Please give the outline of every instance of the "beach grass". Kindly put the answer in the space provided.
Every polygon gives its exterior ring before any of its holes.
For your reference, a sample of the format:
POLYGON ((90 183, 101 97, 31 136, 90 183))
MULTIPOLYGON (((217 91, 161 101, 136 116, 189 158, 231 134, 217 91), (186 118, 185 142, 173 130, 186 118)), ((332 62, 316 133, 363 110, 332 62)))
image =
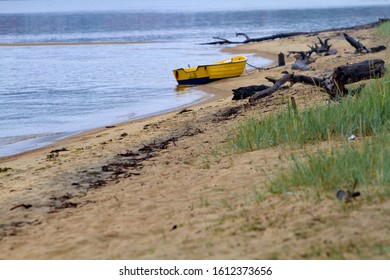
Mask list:
POLYGON ((378 33, 382 36, 389 36, 390 34, 390 22, 388 21, 386 21, 379 25, 378 29, 378 33))
POLYGON ((339 147, 319 150, 313 154, 306 154, 303 159, 292 158, 293 163, 291 169, 287 173, 281 172, 269 183, 269 190, 273 193, 281 193, 303 191, 318 198, 328 194, 334 195, 336 190, 341 188, 350 189, 356 180, 365 194, 364 199, 368 202, 378 202, 390 198, 390 133, 390 77, 388 72, 384 78, 370 81, 366 86, 360 97, 347 100, 341 104, 334 107, 334 120, 343 124, 338 129, 347 128, 347 131, 356 133, 362 141, 361 145, 344 140, 347 135, 330 133, 330 135, 345 137, 339 147), (339 119, 339 113, 348 114, 345 119, 339 119))
POLYGON ((313 153, 300 154, 293 156, 291 170, 283 170, 270 180, 268 187, 269 193, 280 194, 303 192, 308 197, 320 199, 327 196, 334 196, 338 189, 350 190, 356 181, 360 190, 364 189, 364 199, 368 202, 379 202, 390 198, 390 76, 387 72, 383 78, 369 81, 359 96, 345 98, 341 102, 307 109, 297 114, 290 105, 276 113, 268 116, 250 119, 241 125, 232 139, 231 145, 236 152, 251 151, 278 145, 302 146, 308 143, 318 143, 322 141, 329 141, 329 149, 319 149, 313 153), (348 141, 347 138, 352 134, 357 135, 357 141, 348 141), (330 143, 336 143, 333 148, 330 143))
POLYGON ((251 151, 279 145, 299 146, 300 147, 306 144, 338 139, 346 139, 353 134, 362 137, 378 135, 389 132, 390 112, 390 75, 388 71, 383 78, 372 80, 366 84, 359 96, 349 96, 345 98, 339 103, 334 102, 329 104, 308 109, 298 113, 294 110, 290 104, 286 108, 282 108, 276 113, 269 115, 260 114, 245 121, 235 130, 231 138, 230 148, 235 152, 251 151))
POLYGON ((361 145, 353 143, 346 143, 340 147, 327 150, 320 150, 316 153, 312 154, 306 154, 303 160, 293 157, 293 163, 291 169, 286 172, 281 172, 270 182, 269 187, 270 192, 280 194, 290 192, 302 191, 307 193, 310 197, 314 196, 320 198, 329 194, 334 195, 338 189, 351 190, 355 182, 357 182, 357 189, 364 192, 364 199, 369 202, 379 202, 390 197, 390 134, 380 135, 366 139, 361 145))

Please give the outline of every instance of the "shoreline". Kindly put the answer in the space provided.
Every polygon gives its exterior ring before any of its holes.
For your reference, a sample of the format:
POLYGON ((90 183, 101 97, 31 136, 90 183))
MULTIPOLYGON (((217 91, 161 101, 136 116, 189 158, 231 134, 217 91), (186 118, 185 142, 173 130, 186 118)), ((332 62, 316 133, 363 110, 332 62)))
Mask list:
MULTIPOLYGON (((186 104, 143 115, 137 116, 133 116, 124 121, 117 122, 113 122, 109 125, 103 125, 98 127, 94 127, 82 130, 53 133, 49 132, 40 135, 29 135, 11 136, 5 137, 12 140, 12 143, 8 144, 6 150, 12 150, 8 155, 0 155, 0 163, 8 161, 8 158, 14 158, 15 156, 22 155, 38 150, 44 149, 46 147, 55 145, 58 142, 67 139, 80 136, 91 131, 102 131, 106 128, 130 124, 135 121, 142 120, 146 120, 153 117, 162 116, 165 114, 178 111, 182 109, 204 103, 211 102, 216 99, 221 92, 205 85, 201 85, 192 87, 187 90, 202 91, 206 96, 198 99, 188 104, 186 104), (19 150, 20 151, 13 152, 13 150, 19 150), (12 148, 12 146, 16 146, 17 148, 12 148)), ((266 60, 271 60, 271 54, 264 53, 264 57, 260 54, 255 54, 255 56, 262 58, 266 60)), ((230 51, 226 48, 223 48, 218 51, 233 54, 240 52, 235 52, 234 50, 230 51)), ((263 65, 265 66, 271 63, 275 63, 277 61, 273 61, 263 65)), ((247 54, 252 54, 252 52, 244 51, 247 54)), ((253 70, 246 70, 246 72, 251 71, 253 70)))
MULTIPOLYGON (((48 143, 36 148, 31 148, 27 150, 17 153, 0 157, 0 164, 17 159, 26 155, 34 154, 35 152, 46 151, 59 147, 68 143, 92 134, 99 134, 111 129, 116 128, 120 129, 123 127, 135 125, 139 123, 145 123, 154 121, 157 118, 168 118, 170 114, 175 114, 184 109, 188 109, 193 110, 199 106, 211 104, 219 100, 227 97, 226 92, 213 87, 207 84, 199 85, 194 87, 195 90, 199 90, 209 95, 209 97, 184 105, 178 107, 165 110, 143 116, 135 117, 129 120, 110 125, 93 128, 76 132, 50 133, 43 134, 44 138, 49 137, 53 137, 54 135, 58 135, 58 139, 54 139, 48 143)), ((37 140, 41 137, 33 135, 31 138, 27 136, 16 136, 16 138, 25 138, 21 141, 37 140)), ((227 51, 224 48, 219 51, 235 54, 236 52, 227 51)), ((265 59, 271 60, 271 54, 263 54, 269 56, 265 59)), ((263 57, 260 53, 255 56, 263 57)), ((19 143, 19 141, 12 144, 19 143)), ((251 53, 250 51, 245 53, 251 53)), ((46 142, 43 138, 43 142, 46 142)))
MULTIPOLYGON (((328 143, 315 144, 300 148, 278 147, 238 154, 227 153, 222 149, 228 140, 228 135, 243 122, 253 116, 266 115, 279 110, 291 96, 295 97, 299 110, 316 105, 327 104, 328 94, 310 86, 298 84, 263 100, 255 107, 246 106, 248 100, 232 101, 231 89, 252 84, 267 84, 266 76, 280 77, 282 71, 291 71, 291 61, 287 59, 287 65, 267 70, 251 70, 240 77, 218 81, 198 87, 215 95, 204 102, 159 115, 84 132, 40 149, 9 157, 6 161, 0 158, 0 212, 3 218, 0 229, 0 259, 289 259, 334 258, 369 259, 388 258, 373 249, 373 242, 385 242, 390 206, 388 200, 375 204, 357 204, 346 211, 334 197, 310 200, 297 194, 278 196, 269 191, 267 183, 279 170, 286 170, 292 164, 291 155, 299 155, 311 152, 328 143), (352 242, 359 247, 344 246, 345 242, 352 242), (334 253, 335 248, 341 248, 340 256, 334 253)), ((305 49, 317 40, 316 36, 329 37, 333 47, 339 50, 338 55, 318 57, 308 75, 320 76, 340 65, 377 57, 386 57, 386 53, 356 55, 349 52, 351 48, 339 32, 328 32, 310 36, 301 36, 233 47, 230 51, 264 53, 274 53, 276 59, 279 52, 305 49)), ((351 30, 351 35, 370 47, 379 44, 374 30, 351 30)))
POLYGON ((17 156, 22 156, 25 154, 43 149, 49 146, 53 146, 57 143, 68 139, 70 140, 74 137, 76 138, 81 136, 86 133, 96 131, 103 131, 104 129, 111 128, 118 126, 129 125, 134 122, 144 120, 180 110, 187 107, 192 106, 206 102, 209 100, 214 98, 215 94, 204 92, 210 96, 199 99, 191 103, 182 105, 178 107, 171 108, 148 114, 144 115, 131 117, 129 120, 118 122, 114 122, 111 124, 87 129, 83 130, 63 132, 53 133, 48 132, 48 133, 29 135, 12 136, 4 137, 10 140, 6 145, 9 146, 19 146, 19 145, 27 142, 28 148, 22 145, 21 152, 12 153, 8 155, 0 156, 0 163, 5 162, 10 158, 13 158, 17 156), (32 145, 36 145, 35 149, 32 145))

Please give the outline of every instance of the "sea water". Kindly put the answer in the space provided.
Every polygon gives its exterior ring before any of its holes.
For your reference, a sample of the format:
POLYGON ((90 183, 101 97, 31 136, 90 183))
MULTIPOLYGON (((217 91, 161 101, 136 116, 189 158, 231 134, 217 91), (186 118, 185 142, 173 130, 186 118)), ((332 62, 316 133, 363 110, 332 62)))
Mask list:
MULTIPOLYGON (((221 46, 200 44, 214 41, 213 37, 218 36, 233 40, 243 40, 235 37, 235 32, 243 32, 252 37, 261 37, 283 32, 310 31, 369 23, 390 14, 390 6, 307 9, 265 9, 261 6, 251 7, 256 1, 246 0, 248 6, 234 9, 239 1, 227 1, 224 7, 210 4, 208 6, 191 4, 174 6, 181 1, 172 0, 152 6, 148 0, 143 5, 138 2, 132 6, 128 4, 128 9, 95 9, 68 10, 59 8, 47 11, 41 6, 41 11, 26 7, 13 10, 3 3, 15 1, 0 1, 0 156, 7 156, 46 145, 55 140, 83 131, 164 112, 208 98, 209 94, 193 88, 179 91, 172 73, 172 69, 190 65, 205 64, 225 58, 227 54, 220 52, 221 46)), ((249 64, 263 67, 271 61, 249 55, 249 64)))

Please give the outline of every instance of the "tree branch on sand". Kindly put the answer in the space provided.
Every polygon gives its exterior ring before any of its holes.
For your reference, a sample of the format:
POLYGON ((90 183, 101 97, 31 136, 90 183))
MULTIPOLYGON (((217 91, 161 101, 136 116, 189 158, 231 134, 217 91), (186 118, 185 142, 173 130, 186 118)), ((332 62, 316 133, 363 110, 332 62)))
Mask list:
POLYGON ((368 48, 360 42, 346 33, 343 33, 344 37, 350 45, 354 47, 355 49, 355 53, 374 53, 386 50, 386 47, 382 45, 380 46, 369 48, 368 48))
POLYGON ((236 37, 241 36, 245 36, 246 40, 240 42, 236 41, 231 41, 227 39, 219 37, 214 37, 212 38, 220 41, 216 41, 205 43, 201 43, 201 45, 207 45, 228 44, 244 44, 256 42, 260 42, 270 40, 280 39, 299 35, 306 35, 310 33, 306 32, 300 32, 282 33, 274 35, 257 38, 250 38, 247 34, 239 32, 240 33, 236 33, 236 37))
MULTIPOLYGON (((282 88, 283 85, 289 81, 291 87, 296 83, 301 83, 318 87, 328 93, 331 99, 336 99, 348 95, 349 92, 346 85, 364 80, 382 77, 385 71, 385 62, 380 59, 376 59, 372 60, 365 60, 361 62, 342 66, 335 68, 333 72, 329 77, 325 78, 316 77, 286 73, 279 79, 266 78, 274 84, 271 86, 263 85, 243 87, 237 89, 233 89, 234 100, 245 98, 249 98, 249 102, 251 105, 255 105, 259 99, 272 95, 275 92, 282 88)), ((354 92, 355 95, 358 92, 354 92)))
MULTIPOLYGON (((384 18, 374 22, 362 25, 357 26, 337 28, 327 29, 311 32, 293 32, 281 33, 273 35, 256 38, 250 38, 246 33, 240 32, 236 32, 236 37, 240 36, 244 36, 245 40, 240 42, 236 41, 231 41, 227 39, 219 37, 212 37, 218 41, 209 42, 205 43, 201 43, 201 45, 207 45, 230 44, 245 44, 249 43, 266 41, 271 40, 286 38, 299 35, 313 35, 317 34, 321 32, 328 32, 346 30, 354 30, 364 28, 368 28, 375 27, 384 22, 389 20, 388 18, 384 18)), ((327 42, 322 42, 325 43, 327 42)))

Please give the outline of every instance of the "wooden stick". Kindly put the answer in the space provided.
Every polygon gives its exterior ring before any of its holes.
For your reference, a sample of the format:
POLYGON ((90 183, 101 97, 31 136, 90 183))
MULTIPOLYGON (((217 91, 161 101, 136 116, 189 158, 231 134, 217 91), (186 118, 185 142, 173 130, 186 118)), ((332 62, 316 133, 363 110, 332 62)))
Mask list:
POLYGON ((276 81, 274 85, 262 91, 258 92, 249 98, 249 103, 252 105, 254 105, 258 99, 268 96, 272 94, 278 90, 282 85, 291 80, 294 75, 295 74, 285 74, 283 77, 276 81))
POLYGON ((298 111, 295 99, 292 95, 291 97, 291 101, 292 107, 293 108, 295 113, 298 114, 298 111))

